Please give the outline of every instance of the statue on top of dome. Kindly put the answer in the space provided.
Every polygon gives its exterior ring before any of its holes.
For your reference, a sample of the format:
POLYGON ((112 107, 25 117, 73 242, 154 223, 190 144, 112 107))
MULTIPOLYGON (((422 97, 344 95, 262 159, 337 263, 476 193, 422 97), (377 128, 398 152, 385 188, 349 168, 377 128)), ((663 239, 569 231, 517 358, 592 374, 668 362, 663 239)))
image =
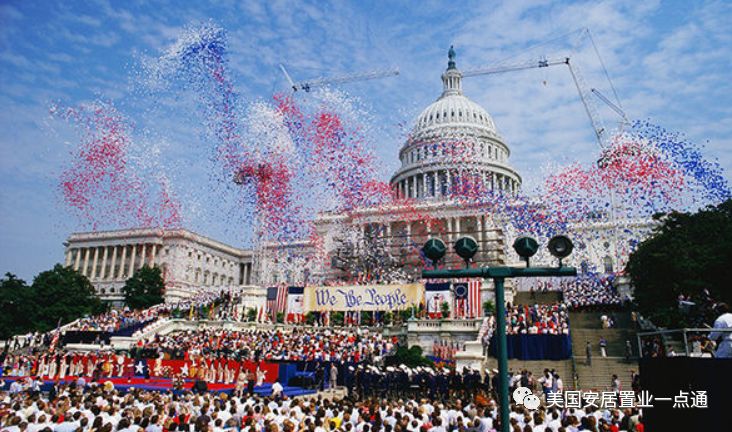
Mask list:
POLYGON ((448 52, 448 60, 449 58, 448 65, 448 69, 454 69, 456 68, 455 59, 456 55, 453 44, 452 46, 451 44, 449 51, 448 52))

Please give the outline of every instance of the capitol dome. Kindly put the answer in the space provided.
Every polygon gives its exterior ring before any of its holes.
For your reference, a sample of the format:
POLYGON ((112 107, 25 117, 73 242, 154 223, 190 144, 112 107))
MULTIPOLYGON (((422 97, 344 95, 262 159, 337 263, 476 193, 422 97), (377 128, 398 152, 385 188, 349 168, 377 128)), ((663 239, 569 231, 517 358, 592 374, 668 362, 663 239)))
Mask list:
POLYGON ((400 151, 401 166, 391 179, 391 184, 402 197, 425 199, 447 198, 465 193, 475 193, 479 190, 493 190, 512 194, 518 192, 521 182, 520 176, 508 163, 510 150, 498 133, 492 118, 485 109, 465 96, 462 91, 462 74, 455 65, 455 52, 451 46, 448 56, 448 68, 442 76, 443 92, 437 100, 424 109, 417 118, 409 138, 400 151))

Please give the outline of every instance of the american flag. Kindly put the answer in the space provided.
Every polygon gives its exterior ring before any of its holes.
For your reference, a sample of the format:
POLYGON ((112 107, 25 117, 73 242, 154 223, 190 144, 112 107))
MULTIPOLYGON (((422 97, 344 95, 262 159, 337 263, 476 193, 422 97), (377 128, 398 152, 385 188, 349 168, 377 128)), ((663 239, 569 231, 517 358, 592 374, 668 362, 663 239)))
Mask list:
POLYGON ((59 318, 57 325, 57 327, 54 333, 52 340, 50 344, 49 350, 52 352, 54 351, 59 341, 60 337, 60 330, 61 318, 59 318))
POLYGON ((455 299, 454 306, 455 316, 459 318, 477 318, 481 316, 481 306, 480 302, 481 298, 480 289, 482 284, 481 280, 477 280, 473 279, 466 282, 459 282, 454 284, 455 299))
POLYGON ((277 313, 285 313, 288 287, 284 285, 279 285, 281 286, 267 288, 267 313, 272 318, 272 322, 276 322, 277 313))

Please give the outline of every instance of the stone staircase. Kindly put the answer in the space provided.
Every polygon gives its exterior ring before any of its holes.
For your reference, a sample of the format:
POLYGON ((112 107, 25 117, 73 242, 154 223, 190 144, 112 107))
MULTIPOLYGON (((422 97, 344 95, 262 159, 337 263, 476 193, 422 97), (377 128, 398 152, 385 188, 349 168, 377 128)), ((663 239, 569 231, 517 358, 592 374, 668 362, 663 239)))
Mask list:
MULTIPOLYGON (((509 359, 508 364, 509 369, 515 372, 525 369, 531 372, 537 381, 542 376, 544 369, 554 369, 559 375, 562 380, 565 389, 573 389, 572 366, 571 360, 562 360, 558 361, 546 360, 527 360, 509 359)), ((498 369, 497 359, 492 357, 487 357, 485 364, 486 369, 498 369)))
POLYGON ((598 312, 570 312, 572 347, 578 379, 579 388, 585 390, 608 390, 611 385, 611 376, 616 373, 621 381, 621 388, 629 390, 631 382, 631 370, 638 371, 637 359, 636 332, 628 312, 614 312, 616 327, 608 329, 602 329, 600 317, 604 313, 598 312), (599 343, 600 337, 604 337, 607 341, 607 357, 601 357, 599 343), (632 354, 630 362, 625 361, 625 340, 631 340, 632 354), (586 344, 588 340, 591 345, 592 362, 591 366, 587 365, 586 352, 586 344))
POLYGON ((593 357, 591 366, 587 365, 585 359, 580 358, 576 358, 576 370, 578 377, 578 387, 582 390, 609 391, 611 388, 611 378, 614 373, 619 377, 621 384, 621 390, 630 390, 632 381, 631 376, 631 371, 638 371, 637 360, 632 358, 631 363, 626 363, 623 357, 593 357))

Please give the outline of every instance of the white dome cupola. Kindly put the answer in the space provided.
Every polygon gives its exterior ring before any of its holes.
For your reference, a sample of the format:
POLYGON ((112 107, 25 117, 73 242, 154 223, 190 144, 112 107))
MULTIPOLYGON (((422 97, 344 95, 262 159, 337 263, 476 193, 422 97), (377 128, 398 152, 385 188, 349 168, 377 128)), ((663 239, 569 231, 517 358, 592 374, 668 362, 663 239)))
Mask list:
POLYGON ((409 138, 400 151, 401 166, 391 179, 392 185, 403 197, 425 199, 447 198, 460 194, 466 184, 471 185, 468 189, 475 191, 478 185, 480 189, 511 193, 519 192, 521 177, 508 163, 510 151, 498 133, 492 118, 485 109, 464 96, 462 89, 462 74, 456 66, 454 50, 452 46, 448 52, 448 67, 442 75, 443 91, 437 100, 422 111, 416 120, 409 138))

